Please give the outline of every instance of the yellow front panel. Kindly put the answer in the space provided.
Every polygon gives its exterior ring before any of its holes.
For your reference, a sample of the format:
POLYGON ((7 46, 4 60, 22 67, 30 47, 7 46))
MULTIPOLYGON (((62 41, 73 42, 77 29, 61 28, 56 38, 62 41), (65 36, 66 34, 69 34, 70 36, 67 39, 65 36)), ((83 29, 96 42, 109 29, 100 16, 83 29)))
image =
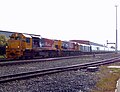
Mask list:
POLYGON ((9 40, 8 43, 9 48, 16 48, 20 47, 20 41, 18 40, 9 40))
POLYGON ((6 49, 6 57, 9 58, 15 58, 20 57, 22 53, 21 52, 21 41, 19 40, 9 40, 8 43, 8 45, 6 49))

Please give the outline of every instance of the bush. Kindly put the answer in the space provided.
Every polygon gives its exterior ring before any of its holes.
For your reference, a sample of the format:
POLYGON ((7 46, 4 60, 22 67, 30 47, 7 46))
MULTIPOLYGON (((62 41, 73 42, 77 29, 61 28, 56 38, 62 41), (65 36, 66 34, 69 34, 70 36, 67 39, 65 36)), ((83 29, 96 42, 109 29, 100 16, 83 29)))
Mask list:
POLYGON ((0 46, 5 46, 7 43, 7 37, 5 35, 1 34, 0 35, 0 46))

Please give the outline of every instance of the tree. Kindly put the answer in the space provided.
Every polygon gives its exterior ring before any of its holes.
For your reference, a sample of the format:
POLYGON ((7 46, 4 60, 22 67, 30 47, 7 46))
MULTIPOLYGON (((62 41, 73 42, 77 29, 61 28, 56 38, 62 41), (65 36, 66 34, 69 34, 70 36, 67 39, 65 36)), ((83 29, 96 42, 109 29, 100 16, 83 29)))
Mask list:
POLYGON ((7 43, 7 37, 5 35, 1 34, 0 35, 0 46, 5 46, 7 43))

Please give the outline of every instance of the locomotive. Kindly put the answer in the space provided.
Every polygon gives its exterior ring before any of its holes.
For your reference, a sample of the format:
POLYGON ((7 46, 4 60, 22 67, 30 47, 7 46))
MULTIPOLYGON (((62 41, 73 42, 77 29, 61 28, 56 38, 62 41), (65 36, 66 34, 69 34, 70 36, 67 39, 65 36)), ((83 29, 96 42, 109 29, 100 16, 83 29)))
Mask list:
POLYGON ((43 38, 39 35, 28 34, 22 33, 13 33, 10 37, 10 39, 8 41, 8 45, 6 47, 6 57, 9 58, 17 59, 18 58, 30 58, 39 57, 37 56, 42 57, 50 57, 67 56, 80 55, 84 53, 92 53, 109 52, 114 51, 114 49, 111 49, 107 47, 100 45, 90 44, 90 42, 86 44, 87 43, 82 43, 78 41, 74 40, 66 41, 56 40, 45 38, 43 38))

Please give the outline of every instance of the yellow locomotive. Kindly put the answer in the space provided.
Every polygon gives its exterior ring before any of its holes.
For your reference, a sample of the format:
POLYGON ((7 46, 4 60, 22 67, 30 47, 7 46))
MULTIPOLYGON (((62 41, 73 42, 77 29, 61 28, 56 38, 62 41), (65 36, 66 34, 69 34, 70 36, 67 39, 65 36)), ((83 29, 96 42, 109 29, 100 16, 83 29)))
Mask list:
POLYGON ((29 52, 31 52, 32 48, 32 37, 30 35, 19 33, 13 33, 10 37, 10 39, 8 41, 8 45, 6 47, 6 57, 9 58, 19 58, 24 55, 26 51, 29 52))

